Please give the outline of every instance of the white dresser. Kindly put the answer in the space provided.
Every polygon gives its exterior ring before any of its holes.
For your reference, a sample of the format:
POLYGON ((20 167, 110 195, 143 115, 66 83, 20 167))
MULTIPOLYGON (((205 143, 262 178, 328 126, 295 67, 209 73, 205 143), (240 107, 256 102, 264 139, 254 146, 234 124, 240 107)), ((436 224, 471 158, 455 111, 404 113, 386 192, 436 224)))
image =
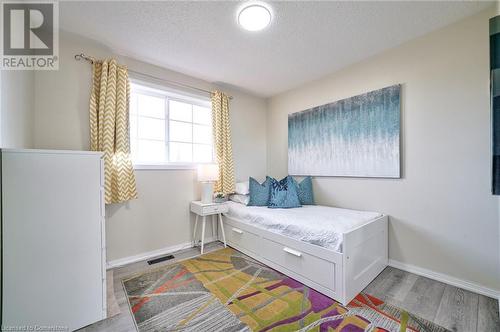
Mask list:
POLYGON ((71 331, 106 318, 106 279, 104 182, 102 154, 97 152, 50 150, 21 150, 1 149, 2 221, 2 324, 4 328, 16 326, 39 326, 66 327, 71 331))

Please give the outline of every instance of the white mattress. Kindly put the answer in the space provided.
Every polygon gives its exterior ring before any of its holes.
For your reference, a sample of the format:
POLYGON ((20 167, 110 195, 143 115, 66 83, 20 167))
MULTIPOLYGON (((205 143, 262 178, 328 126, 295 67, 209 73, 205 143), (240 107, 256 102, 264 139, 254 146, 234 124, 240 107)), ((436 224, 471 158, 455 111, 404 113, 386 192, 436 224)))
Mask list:
POLYGON ((343 234, 349 231, 365 224, 383 215, 376 212, 369 212, 338 208, 314 205, 306 205, 300 208, 284 209, 272 209, 265 207, 245 206, 244 204, 228 201, 229 210, 227 216, 252 225, 260 227, 264 229, 296 239, 330 249, 335 251, 342 252, 342 246, 343 234))

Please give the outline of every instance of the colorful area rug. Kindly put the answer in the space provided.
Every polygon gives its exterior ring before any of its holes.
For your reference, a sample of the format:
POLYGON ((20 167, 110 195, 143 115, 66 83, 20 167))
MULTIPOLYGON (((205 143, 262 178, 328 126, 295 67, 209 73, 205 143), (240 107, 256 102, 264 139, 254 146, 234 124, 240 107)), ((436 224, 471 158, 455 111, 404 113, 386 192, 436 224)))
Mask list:
POLYGON ((123 284, 139 331, 194 331, 198 332, 213 331, 341 331, 346 332, 369 331, 420 331, 439 332, 447 330, 417 317, 366 294, 360 293, 347 307, 231 248, 226 248, 191 259, 165 266, 124 280, 123 284))

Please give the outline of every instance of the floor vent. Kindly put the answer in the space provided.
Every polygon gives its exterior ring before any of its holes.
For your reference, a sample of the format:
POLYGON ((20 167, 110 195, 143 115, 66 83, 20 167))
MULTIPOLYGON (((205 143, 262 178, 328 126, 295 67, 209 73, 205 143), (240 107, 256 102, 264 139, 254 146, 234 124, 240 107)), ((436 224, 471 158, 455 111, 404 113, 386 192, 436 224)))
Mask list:
POLYGON ((168 260, 174 259, 174 256, 172 255, 168 255, 166 256, 165 256, 157 258, 147 261, 148 264, 151 265, 155 264, 168 260))

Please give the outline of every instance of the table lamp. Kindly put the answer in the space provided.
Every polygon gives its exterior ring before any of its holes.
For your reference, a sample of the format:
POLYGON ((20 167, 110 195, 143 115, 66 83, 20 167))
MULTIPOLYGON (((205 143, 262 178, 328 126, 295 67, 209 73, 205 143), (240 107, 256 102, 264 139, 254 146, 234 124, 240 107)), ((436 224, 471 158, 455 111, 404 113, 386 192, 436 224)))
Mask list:
POLYGON ((198 171, 197 173, 198 177, 198 181, 202 182, 202 193, 201 202, 204 204, 208 204, 213 202, 213 182, 217 181, 219 176, 219 168, 217 164, 202 164, 198 166, 198 171))

